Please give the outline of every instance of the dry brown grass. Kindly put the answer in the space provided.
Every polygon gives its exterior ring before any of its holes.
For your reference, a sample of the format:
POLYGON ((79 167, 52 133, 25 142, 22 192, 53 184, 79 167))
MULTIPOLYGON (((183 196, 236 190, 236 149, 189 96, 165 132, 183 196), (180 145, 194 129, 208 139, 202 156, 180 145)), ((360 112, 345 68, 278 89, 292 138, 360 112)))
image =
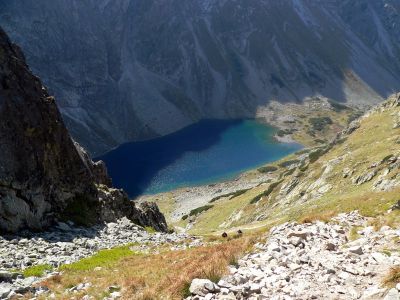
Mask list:
POLYGON ((388 226, 394 228, 395 228, 400 225, 400 210, 395 210, 390 213, 379 216, 378 216, 370 221, 369 222, 369 226, 374 226, 375 230, 379 230, 380 228, 384 226, 388 226))
POLYGON ((393 268, 392 268, 389 273, 384 279, 384 282, 383 280, 384 285, 391 287, 397 285, 395 284, 400 283, 400 267, 398 266, 393 268))
POLYGON ((300 218, 299 222, 302 223, 312 223, 316 221, 329 222, 335 215, 336 217, 336 212, 334 211, 330 211, 326 212, 314 212, 300 218))
MULTIPOLYGON (((123 299, 145 300, 150 299, 182 299, 186 294, 191 281, 195 278, 208 278, 216 282, 226 273, 228 265, 233 264, 250 249, 256 240, 254 236, 245 236, 240 238, 213 245, 178 251, 166 251, 160 254, 138 255, 133 255, 122 259, 118 262, 99 271, 92 270, 88 271, 66 270, 60 278, 47 280, 46 284, 51 290, 56 292, 57 299, 69 299, 72 294, 63 294, 65 289, 83 282, 91 282, 92 286, 86 293, 99 299, 107 295, 109 285, 120 285, 123 299)), ((84 294, 74 294, 77 300, 84 294)))

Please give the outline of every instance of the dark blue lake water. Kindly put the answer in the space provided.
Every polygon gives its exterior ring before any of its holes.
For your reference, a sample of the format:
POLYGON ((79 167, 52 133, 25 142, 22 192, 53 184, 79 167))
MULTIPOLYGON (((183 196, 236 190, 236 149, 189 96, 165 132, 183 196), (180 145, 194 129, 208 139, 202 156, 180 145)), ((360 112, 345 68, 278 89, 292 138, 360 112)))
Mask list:
POLYGON ((144 194, 153 194, 172 190, 179 187, 200 185, 233 178, 242 172, 279 159, 301 148, 298 144, 279 143, 272 137, 276 129, 252 120, 204 120, 198 123, 166 136, 146 141, 127 143, 99 158, 105 161, 113 181, 114 186, 122 188, 132 197, 144 194))

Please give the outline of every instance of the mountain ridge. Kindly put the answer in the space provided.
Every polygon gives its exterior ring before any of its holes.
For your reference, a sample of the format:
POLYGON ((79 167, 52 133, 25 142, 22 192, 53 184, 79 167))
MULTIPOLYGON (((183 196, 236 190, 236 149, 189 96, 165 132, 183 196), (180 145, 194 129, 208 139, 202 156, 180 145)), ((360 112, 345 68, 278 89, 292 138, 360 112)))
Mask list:
POLYGON ((277 2, 261 0, 257 1, 145 1, 141 0, 69 2, 59 1, 40 1, 0 2, 0 24, 7 29, 14 40, 22 45, 35 72, 41 76, 57 97, 59 106, 67 125, 75 139, 93 154, 100 154, 124 142, 150 138, 170 133, 204 118, 224 118, 255 117, 258 109, 267 105, 271 99, 283 102, 299 102, 308 97, 321 96, 362 106, 374 104, 394 92, 399 82, 400 64, 398 60, 399 46, 399 2, 395 0, 363 1, 312 1, 288 0, 277 2))

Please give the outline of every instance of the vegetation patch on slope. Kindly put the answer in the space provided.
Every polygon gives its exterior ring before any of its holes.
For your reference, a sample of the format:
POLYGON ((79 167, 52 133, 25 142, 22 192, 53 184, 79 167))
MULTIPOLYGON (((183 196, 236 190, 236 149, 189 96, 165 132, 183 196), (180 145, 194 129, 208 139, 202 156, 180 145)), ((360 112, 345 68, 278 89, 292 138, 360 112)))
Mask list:
POLYGON ((73 267, 63 268, 63 275, 48 279, 45 283, 55 293, 57 298, 64 298, 69 296, 64 293, 66 289, 84 282, 91 282, 91 286, 88 290, 76 293, 74 297, 79 298, 86 294, 90 295, 98 299, 103 298, 109 291, 110 285, 119 287, 124 299, 181 299, 187 295, 189 285, 193 278, 207 278, 213 281, 219 280, 227 271, 227 266, 233 264, 249 250, 257 239, 249 235, 239 238, 212 245, 179 251, 164 250, 157 254, 145 254, 137 255, 122 249, 105 251, 101 256, 112 254, 113 259, 102 260, 97 257, 92 259, 93 263, 84 262, 73 267), (94 266, 102 267, 94 270, 94 266))

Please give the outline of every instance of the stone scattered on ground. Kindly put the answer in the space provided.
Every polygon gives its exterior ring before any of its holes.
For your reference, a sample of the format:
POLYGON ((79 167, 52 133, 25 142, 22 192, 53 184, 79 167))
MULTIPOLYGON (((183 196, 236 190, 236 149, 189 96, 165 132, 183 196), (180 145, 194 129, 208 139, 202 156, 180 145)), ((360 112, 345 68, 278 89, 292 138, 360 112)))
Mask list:
MULTIPOLYGON (((50 265, 56 268, 61 265, 71 263, 92 255, 102 249, 108 249, 119 246, 132 244, 132 250, 148 252, 159 245, 168 245, 171 250, 178 250, 201 245, 203 241, 182 233, 150 233, 141 227, 136 225, 126 218, 122 218, 116 222, 85 228, 75 226, 71 223, 59 223, 52 231, 37 233, 26 231, 17 236, 11 235, 0 236, 0 299, 7 299, 19 294, 30 292, 34 294, 40 294, 47 291, 41 287, 33 287, 34 284, 40 282, 43 278, 30 277, 24 278, 22 274, 14 272, 14 270, 23 270, 31 266, 40 265, 50 265)), ((74 290, 79 290, 83 286, 76 286, 74 290)), ((55 275, 49 272, 45 276, 55 275)))
POLYGON ((247 255, 238 261, 238 266, 231 266, 228 275, 212 286, 208 281, 194 280, 190 290, 193 296, 186 298, 190 300, 269 299, 371 299, 399 300, 400 291, 396 288, 388 289, 382 286, 382 277, 394 266, 400 266, 400 251, 392 251, 388 256, 387 249, 399 249, 399 241, 400 231, 386 226, 377 231, 367 224, 367 219, 361 216, 356 212, 341 214, 330 223, 319 222, 302 224, 292 223, 287 223, 274 227, 271 231, 265 243, 256 244, 257 251, 247 255), (361 236, 352 242, 348 240, 349 231, 355 226, 361 229, 357 233, 361 236))

